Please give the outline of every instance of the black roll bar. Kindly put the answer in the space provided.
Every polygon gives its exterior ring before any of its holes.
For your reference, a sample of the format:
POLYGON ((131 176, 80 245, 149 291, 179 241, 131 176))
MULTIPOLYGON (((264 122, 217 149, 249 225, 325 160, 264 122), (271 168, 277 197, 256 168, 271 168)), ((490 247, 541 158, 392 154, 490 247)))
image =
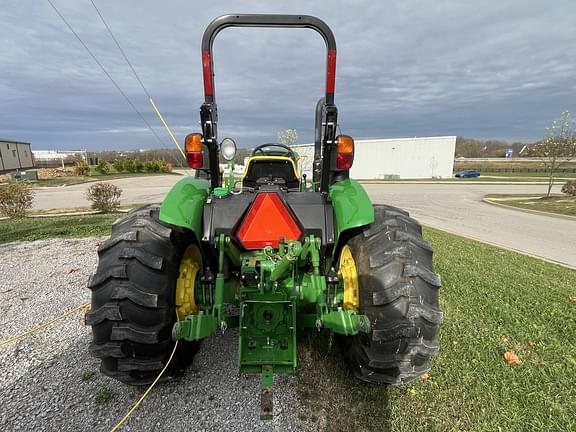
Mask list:
MULTIPOLYGON (((320 33, 326 44, 327 49, 325 97, 323 101, 324 113, 322 120, 316 118, 316 128, 315 139, 322 136, 322 156, 325 160, 322 165, 321 184, 320 190, 326 192, 330 181, 329 162, 331 158, 335 135, 337 112, 334 102, 336 60, 336 44, 334 36, 331 30, 325 22, 315 17, 306 15, 238 14, 231 14, 218 17, 209 24, 204 33, 202 40, 202 61, 205 101, 200 110, 204 143, 209 149, 209 168, 212 187, 218 187, 220 181, 218 160, 217 127, 217 107, 215 98, 214 72, 212 51, 214 39, 220 31, 228 27, 298 28, 310 28, 320 33), (323 133, 318 129, 323 127, 323 133)), ((320 166, 320 158, 319 145, 315 141, 315 160, 320 166)))

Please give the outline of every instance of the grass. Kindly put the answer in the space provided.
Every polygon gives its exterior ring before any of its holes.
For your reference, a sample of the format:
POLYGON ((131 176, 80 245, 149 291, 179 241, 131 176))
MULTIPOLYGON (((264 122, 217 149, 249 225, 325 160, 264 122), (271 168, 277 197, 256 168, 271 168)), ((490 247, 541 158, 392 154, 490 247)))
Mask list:
POLYGON ((441 304, 445 314, 445 321, 440 331, 441 352, 434 360, 429 379, 402 386, 372 386, 356 381, 349 373, 339 352, 334 345, 330 348, 326 336, 315 333, 300 343, 299 393, 311 408, 320 430, 333 431, 554 431, 576 430, 576 319, 576 305, 569 297, 576 294, 576 271, 522 255, 432 229, 425 229, 425 236, 435 248, 435 267, 442 277, 441 304), (503 356, 506 351, 515 351, 523 363, 515 366, 507 365, 503 356))
POLYGON ((367 184, 392 183, 397 182, 403 183, 406 182, 423 182, 444 183, 448 184, 469 182, 476 183, 474 182, 483 183, 500 183, 504 182, 506 183, 515 182, 513 183, 529 182, 533 183, 536 182, 540 184, 546 184, 546 179, 538 177, 507 177, 503 175, 501 176, 485 177, 483 173, 480 177, 472 178, 458 178, 454 177, 450 178, 434 179, 430 178, 422 179, 359 179, 360 183, 367 184))
POLYGON ((176 172, 168 173, 154 173, 150 172, 130 173, 112 173, 103 175, 92 169, 89 176, 70 176, 39 180, 36 182, 30 182, 32 187, 54 187, 78 184, 99 181, 106 181, 125 178, 164 175, 182 175, 176 172))
POLYGON ((113 213, 110 214, 103 214, 79 216, 45 217, 47 218, 29 218, 10 220, 4 220, 0 221, 0 243, 15 241, 20 240, 26 241, 47 239, 52 238, 75 238, 92 236, 109 235, 111 232, 111 224, 123 214, 113 213))
MULTIPOLYGON (((529 160, 507 159, 503 158, 500 160, 496 160, 486 161, 470 159, 466 160, 454 160, 454 170, 476 169, 480 169, 484 171, 489 171, 493 169, 511 171, 511 170, 520 171, 526 170, 528 172, 538 170, 544 170, 545 167, 541 160, 529 160)), ((560 168, 569 170, 576 169, 576 161, 569 162, 564 162, 560 168)))
POLYGON ((492 195, 487 195, 486 198, 491 201, 500 204, 515 208, 527 209, 556 214, 572 216, 576 216, 576 197, 572 197, 564 195, 562 196, 541 197, 517 195, 500 195, 496 196, 492 195))
POLYGON ((107 388, 101 388, 95 397, 95 401, 97 405, 101 405, 105 404, 110 401, 114 398, 114 393, 112 392, 107 388))
MULTIPOLYGON (((527 178, 531 178, 541 180, 547 180, 550 174, 541 172, 540 173, 534 172, 482 172, 481 176, 507 177, 515 178, 516 177, 527 178)), ((558 173, 555 177, 556 183, 560 182, 564 179, 576 177, 576 173, 558 173)))
POLYGON ((86 371, 82 374, 81 379, 82 381, 86 382, 90 381, 94 377, 95 373, 94 371, 86 371))

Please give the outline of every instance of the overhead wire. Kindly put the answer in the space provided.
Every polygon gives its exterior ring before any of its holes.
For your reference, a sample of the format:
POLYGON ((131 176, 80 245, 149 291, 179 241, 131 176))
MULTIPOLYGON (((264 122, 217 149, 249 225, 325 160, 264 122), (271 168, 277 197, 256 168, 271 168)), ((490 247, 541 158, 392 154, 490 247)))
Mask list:
MULTIPOLYGON (((157 140, 162 146, 167 147, 166 143, 161 138, 131 100, 121 88, 104 66, 79 35, 51 0, 47 0, 47 1, 59 17, 80 43, 99 67, 130 106, 137 114, 156 138, 157 140)), ((147 95, 149 95, 149 93, 141 83, 147 95)), ((138 81, 141 82, 141 81, 138 77, 138 81)))
POLYGON ((102 14, 93 0, 90 0, 100 19, 106 28, 111 37, 115 43, 124 59, 131 69, 133 74, 145 93, 150 100, 152 97, 140 78, 138 74, 133 66, 119 42, 113 33, 110 27, 104 18, 102 14))
POLYGON ((126 54, 119 41, 115 36, 111 28, 98 8, 94 0, 90 0, 100 19, 106 28, 109 34, 116 45, 122 56, 130 68, 135 78, 148 98, 151 105, 176 146, 180 152, 184 159, 186 159, 185 153, 183 151, 170 128, 161 113, 150 93, 144 84, 136 70, 126 54))

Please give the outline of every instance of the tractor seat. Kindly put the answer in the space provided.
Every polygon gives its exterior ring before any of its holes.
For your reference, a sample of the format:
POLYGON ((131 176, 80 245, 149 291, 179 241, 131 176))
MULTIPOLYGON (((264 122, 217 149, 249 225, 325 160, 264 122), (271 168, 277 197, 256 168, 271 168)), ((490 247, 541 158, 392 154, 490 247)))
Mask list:
POLYGON ((257 189, 264 184, 272 184, 279 185, 288 189, 299 189, 300 182, 294 170, 293 165, 289 159, 264 159, 254 159, 250 161, 246 169, 246 173, 243 179, 243 187, 247 187, 257 189))

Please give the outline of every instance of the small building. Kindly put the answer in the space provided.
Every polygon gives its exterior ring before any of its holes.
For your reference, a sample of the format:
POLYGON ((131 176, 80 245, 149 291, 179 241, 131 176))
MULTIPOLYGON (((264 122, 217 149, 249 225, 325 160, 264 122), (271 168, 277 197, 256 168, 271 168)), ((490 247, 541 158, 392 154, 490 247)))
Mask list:
MULTIPOLYGON (((414 179, 437 178, 451 178, 453 170, 456 136, 443 136, 439 137, 424 137, 389 139, 355 140, 355 152, 354 163, 350 172, 351 177, 357 179, 414 179)), ((300 156, 299 167, 302 172, 311 177, 314 152, 314 144, 309 144, 291 146, 300 156)))
POLYGON ((5 173, 20 170, 32 168, 35 166, 34 165, 30 143, 23 142, 5 139, 0 139, 0 173, 5 173))

